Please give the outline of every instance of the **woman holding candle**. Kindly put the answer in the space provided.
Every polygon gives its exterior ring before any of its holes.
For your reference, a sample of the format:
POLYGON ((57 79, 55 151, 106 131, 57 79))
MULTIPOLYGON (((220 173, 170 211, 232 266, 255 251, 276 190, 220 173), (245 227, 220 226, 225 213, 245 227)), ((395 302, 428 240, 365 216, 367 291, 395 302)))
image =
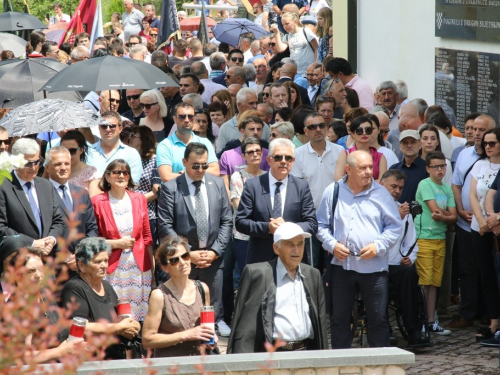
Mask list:
MULTIPOLYGON (((149 301, 149 308, 143 328, 143 348, 148 349, 154 349, 154 357, 167 357, 199 355, 201 342, 213 340, 218 341, 213 328, 200 325, 200 313, 205 299, 205 306, 210 304, 209 288, 202 282, 201 286, 205 296, 201 295, 199 285, 194 281, 189 279, 191 268, 189 245, 185 238, 178 236, 167 236, 156 252, 155 256, 162 269, 170 275, 170 279, 152 292, 149 301)), ((207 346, 213 349, 217 344, 207 346)))

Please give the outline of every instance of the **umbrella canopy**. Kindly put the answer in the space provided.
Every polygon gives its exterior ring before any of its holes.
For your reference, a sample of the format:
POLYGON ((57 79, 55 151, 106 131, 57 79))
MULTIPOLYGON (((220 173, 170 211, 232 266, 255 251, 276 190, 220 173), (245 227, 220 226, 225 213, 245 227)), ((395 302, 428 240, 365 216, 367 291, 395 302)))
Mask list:
MULTIPOLYGON (((0 107, 7 108, 13 108, 39 100, 44 99, 44 94, 40 89, 48 80, 59 72, 68 66, 56 60, 48 58, 35 58, 33 59, 11 59, 0 62, 0 107)), ((71 92, 51 93, 47 95, 47 98, 57 98, 69 100, 74 102, 83 100, 79 93, 73 91, 71 92)))
POLYGON ((46 83, 41 89, 49 92, 62 91, 93 91, 129 89, 150 89, 160 87, 178 87, 178 85, 165 73, 153 65, 140 61, 127 58, 122 58, 111 56, 102 57, 89 59, 70 66, 57 74, 46 83))
POLYGON ((18 107, 10 112, 0 121, 0 125, 7 129, 9 136, 23 136, 37 133, 48 132, 58 132, 66 129, 94 127, 105 122, 100 116, 96 114, 82 103, 77 103, 59 99, 45 99, 18 107))
POLYGON ((247 19, 239 18, 228 18, 223 21, 212 28, 215 37, 218 41, 223 42, 235 47, 239 44, 240 40, 240 36, 242 33, 251 32, 253 33, 256 39, 258 39, 262 36, 269 34, 264 28, 251 21, 247 19))
POLYGON ((0 31, 16 31, 23 30, 46 29, 47 25, 31 14, 18 12, 7 12, 0 14, 0 31))
POLYGON ((55 24, 49 25, 47 29, 43 31, 45 34, 48 41, 52 41, 58 43, 59 45, 59 43, 65 34, 68 26, 68 22, 59 22, 55 24))
MULTIPOLYGON (((182 20, 179 24, 181 30, 184 31, 198 31, 201 21, 201 17, 190 17, 182 20)), ((212 19, 208 17, 206 17, 207 27, 213 27, 218 23, 212 19)))
POLYGON ((13 52, 14 56, 21 57, 25 55, 25 47, 27 42, 19 36, 13 34, 5 33, 0 33, 0 52, 5 50, 9 50, 13 52))

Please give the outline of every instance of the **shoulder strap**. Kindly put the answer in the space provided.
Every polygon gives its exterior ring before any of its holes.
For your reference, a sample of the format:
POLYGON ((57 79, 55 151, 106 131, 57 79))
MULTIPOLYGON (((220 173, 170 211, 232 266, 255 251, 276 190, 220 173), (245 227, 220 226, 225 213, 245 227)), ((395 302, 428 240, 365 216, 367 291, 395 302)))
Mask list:
POLYGON ((412 252, 417 244, 418 238, 417 238, 408 251, 406 255, 403 254, 401 250, 404 240, 408 230, 409 224, 408 220, 406 220, 405 225, 405 227, 403 237, 401 241, 399 250, 400 254, 403 258, 405 257, 409 257, 412 252))
POLYGON ((331 228, 333 229, 334 218, 336 207, 338 202, 339 192, 339 182, 334 182, 334 187, 332 197, 331 215, 331 228))
POLYGON ((464 186, 466 179, 468 175, 471 171, 475 164, 480 160, 482 159, 477 159, 469 168, 464 175, 463 181, 462 182, 462 186, 464 186))
POLYGON ((307 37, 305 30, 305 28, 302 28, 305 38, 311 48, 314 53, 315 51, 312 45, 307 37))
POLYGON ((99 112, 99 108, 97 108, 97 106, 91 101, 87 99, 88 100, 83 100, 86 102, 90 103, 95 109, 95 110, 99 112))
POLYGON ((202 284, 199 280, 194 280, 195 283, 198 289, 202 299, 202 303, 205 307, 206 303, 206 296, 205 291, 202 284))

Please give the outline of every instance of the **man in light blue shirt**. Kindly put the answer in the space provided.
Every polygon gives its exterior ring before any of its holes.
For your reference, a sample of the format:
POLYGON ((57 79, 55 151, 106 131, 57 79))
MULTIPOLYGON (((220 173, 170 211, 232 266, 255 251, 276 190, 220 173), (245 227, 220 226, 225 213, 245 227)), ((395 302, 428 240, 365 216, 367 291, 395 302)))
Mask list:
POLYGON ((100 116, 108 123, 99 125, 99 129, 101 140, 91 146, 94 151, 92 159, 87 160, 87 164, 95 166, 102 175, 108 164, 117 159, 123 159, 129 164, 131 171, 131 175, 134 183, 138 183, 143 171, 141 158, 137 150, 124 144, 120 140, 120 134, 122 130, 122 122, 121 117, 117 112, 111 111, 107 111, 100 116))
POLYGON ((332 277, 330 281, 333 305, 330 318, 332 335, 331 340, 333 349, 350 348, 352 343, 351 324, 351 313, 357 290, 360 290, 366 309, 369 335, 368 342, 370 347, 380 347, 389 346, 390 331, 386 311, 388 299, 388 257, 387 250, 395 245, 403 231, 402 221, 393 199, 387 190, 373 180, 373 161, 370 155, 363 151, 355 151, 347 157, 346 176, 338 182, 339 195, 334 214, 331 213, 334 184, 330 185, 325 191, 317 211, 318 227, 317 237, 323 244, 323 248, 334 255, 332 262, 332 277))
POLYGON ((181 102, 173 109, 173 117, 174 121, 177 126, 176 132, 158 144, 156 155, 158 171, 163 182, 171 180, 183 173, 185 169, 182 161, 186 147, 191 142, 198 142, 204 144, 208 150, 208 161, 209 166, 206 172, 219 177, 219 166, 215 151, 213 146, 208 139, 193 134, 192 129, 194 125, 195 109, 190 103, 181 102))

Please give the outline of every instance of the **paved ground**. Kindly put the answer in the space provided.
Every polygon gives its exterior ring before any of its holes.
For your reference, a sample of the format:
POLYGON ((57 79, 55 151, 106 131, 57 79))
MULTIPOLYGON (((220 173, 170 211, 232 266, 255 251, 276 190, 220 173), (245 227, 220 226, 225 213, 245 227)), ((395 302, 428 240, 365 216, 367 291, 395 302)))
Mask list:
MULTIPOLYGON (((434 347, 410 350, 416 355, 416 363, 407 369, 407 374, 412 375, 433 375, 437 374, 442 375, 454 374, 469 375, 496 375, 500 374, 499 361, 499 348, 482 347, 475 340, 475 334, 478 327, 456 330, 454 330, 450 336, 441 336, 433 335, 434 347)), ((221 352, 226 353, 227 338, 220 338, 219 345, 221 352)), ((445 324, 451 319, 451 314, 456 312, 451 308, 449 316, 440 315, 441 322, 445 324)), ((398 340, 399 347, 405 349, 405 342, 400 336, 398 340)), ((354 338, 353 347, 359 347, 359 340, 354 338)))

